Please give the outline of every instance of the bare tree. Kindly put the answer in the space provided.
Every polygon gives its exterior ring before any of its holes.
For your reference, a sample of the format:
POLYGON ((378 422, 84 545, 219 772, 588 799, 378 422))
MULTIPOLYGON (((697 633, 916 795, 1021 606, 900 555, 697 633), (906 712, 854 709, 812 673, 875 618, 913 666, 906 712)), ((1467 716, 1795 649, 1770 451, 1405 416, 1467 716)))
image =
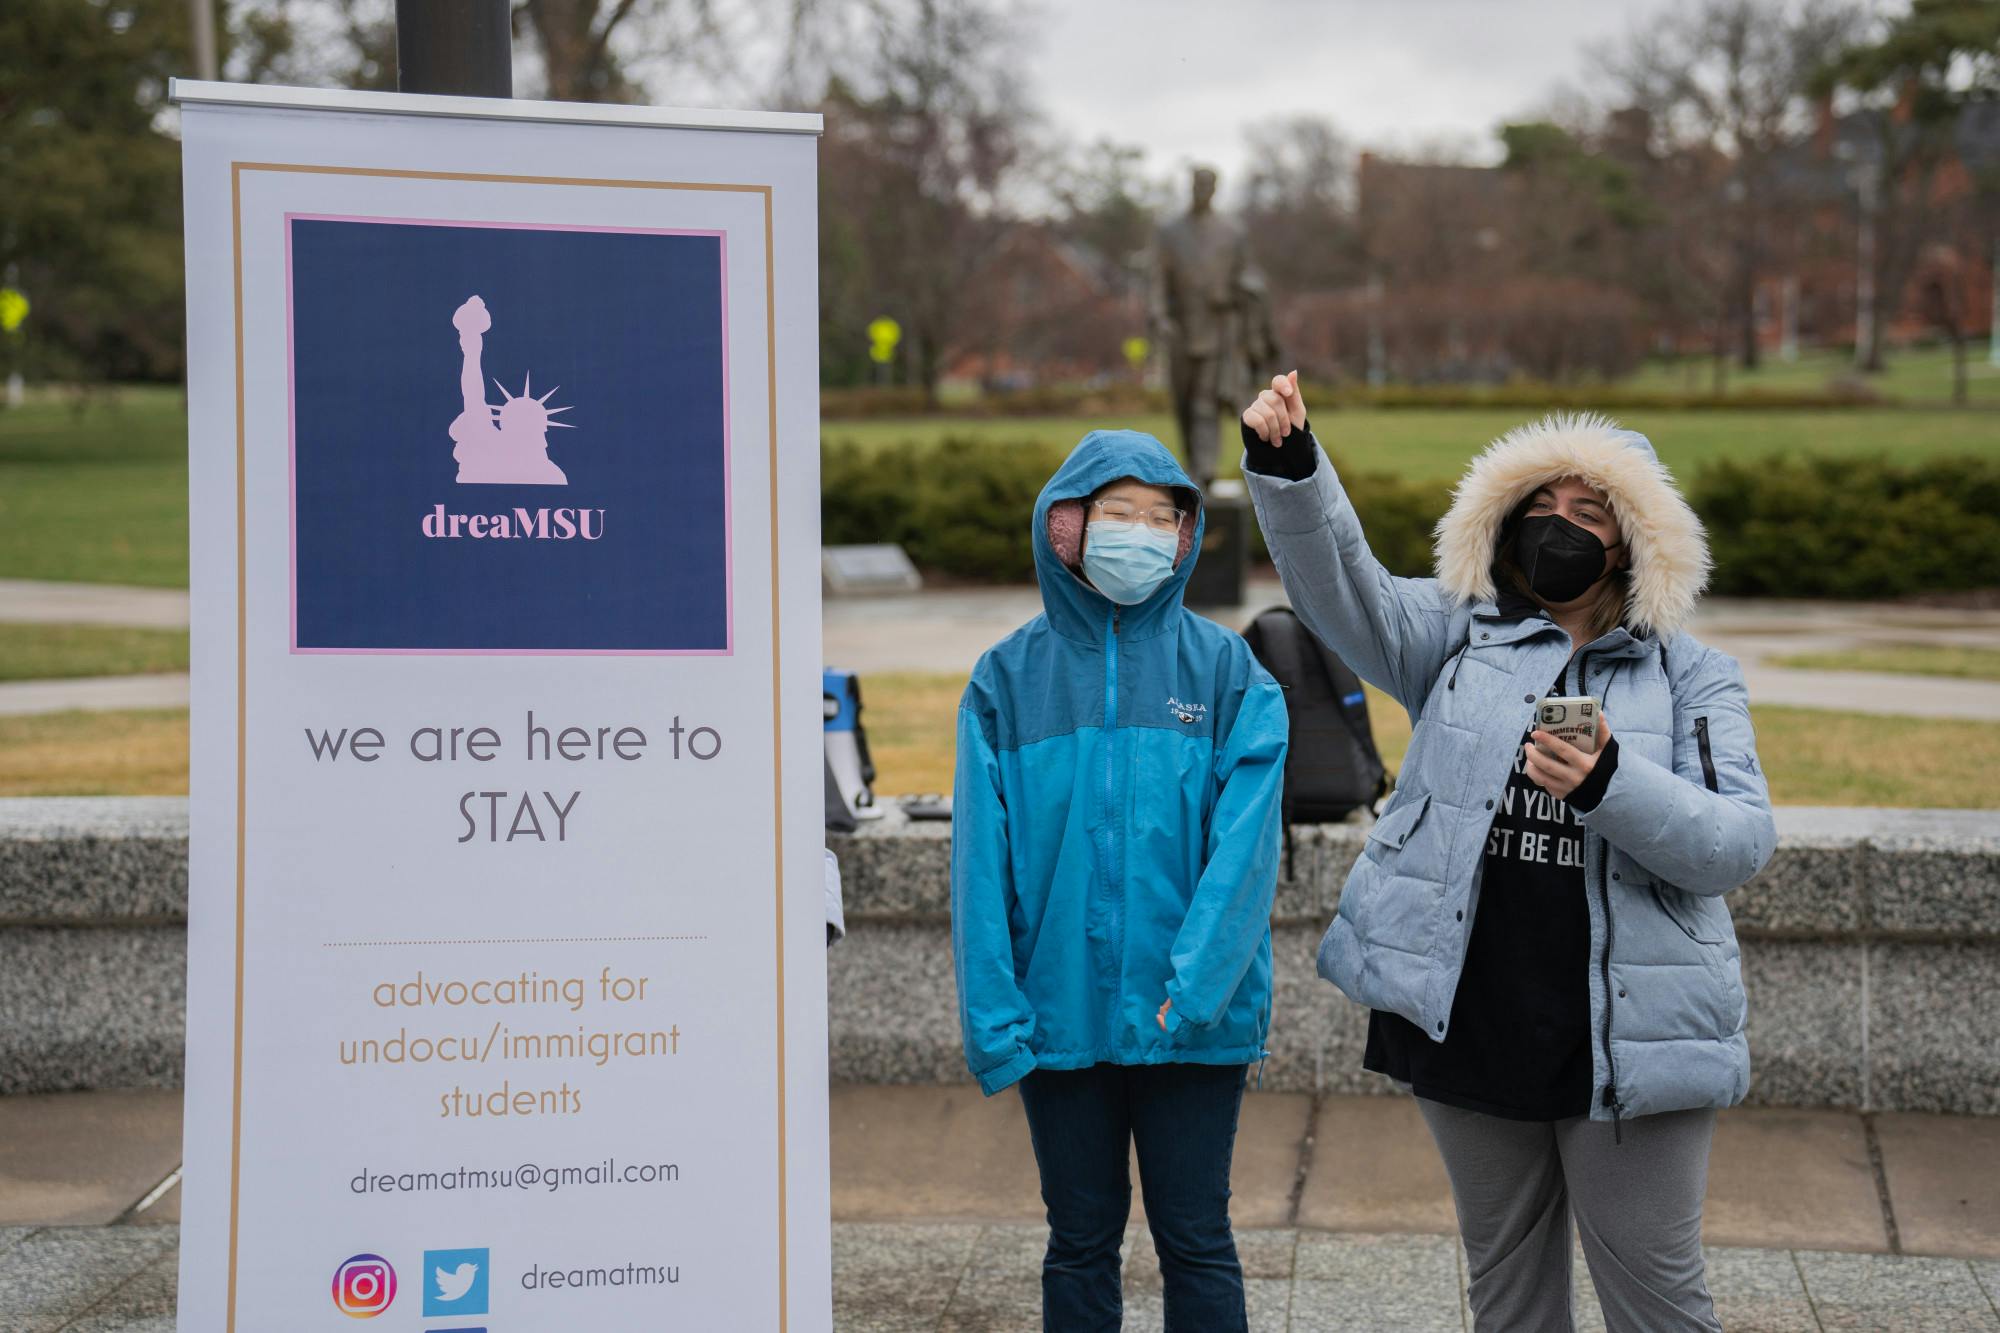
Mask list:
POLYGON ((1254 123, 1243 132, 1249 150, 1243 219, 1253 260, 1270 275, 1274 289, 1287 294, 1336 288, 1360 281, 1364 275, 1355 215, 1356 188, 1354 147, 1331 121, 1316 116, 1293 116, 1254 123))
MULTIPOLYGON (((1856 347, 1856 367, 1874 372, 1882 365, 1882 330, 1892 321, 1926 247, 1938 234, 1944 215, 1939 208, 1939 178, 1954 166, 1966 174, 1976 201, 1990 191, 1992 164, 1966 161, 1956 136, 1967 106, 2000 96, 2000 7, 1989 0, 1914 0, 1908 13, 1890 22, 1869 41, 1852 43, 1828 58, 1812 78, 1815 91, 1828 95, 1845 88, 1864 102, 1861 119, 1872 131, 1858 155, 1869 197, 1861 224, 1870 231, 1865 276, 1872 286, 1874 309, 1856 347)), ((1926 295, 1927 310, 1935 319, 1952 304, 1942 296, 1926 295)))
POLYGON ((1009 224, 1003 196, 1019 164, 1027 120, 1015 74, 1021 34, 1012 8, 990 0, 870 0, 864 26, 827 40, 838 73, 826 99, 828 131, 822 145, 822 296, 829 316, 822 334, 860 342, 860 328, 875 314, 889 314, 902 324, 904 357, 932 405, 949 355, 959 340, 967 316, 961 297, 1009 224))
MULTIPOLYGON (((542 95, 555 100, 604 101, 670 100, 669 80, 683 69, 707 73, 721 64, 727 42, 715 0, 515 0, 511 13, 518 63, 529 87, 539 72, 542 95)), ((233 38, 230 74, 238 79, 390 90, 396 86, 395 0, 238 0, 228 8, 226 25, 233 38)), ((816 7, 815 0, 792 0, 804 12, 816 7)))
POLYGON ((1644 109, 1671 151, 1716 150, 1730 163, 1718 211, 1707 200, 1671 199, 1669 205, 1690 206, 1716 225, 1728 256, 1725 301, 1743 365, 1754 368, 1759 358, 1755 312, 1756 283, 1778 262, 1774 249, 1784 233, 1776 221, 1794 211, 1780 157, 1810 130, 1809 85, 1813 75, 1861 32, 1865 13, 1851 0, 1809 0, 1795 7, 1762 0, 1701 0, 1670 10, 1617 48, 1598 52, 1617 90, 1618 104, 1644 109))

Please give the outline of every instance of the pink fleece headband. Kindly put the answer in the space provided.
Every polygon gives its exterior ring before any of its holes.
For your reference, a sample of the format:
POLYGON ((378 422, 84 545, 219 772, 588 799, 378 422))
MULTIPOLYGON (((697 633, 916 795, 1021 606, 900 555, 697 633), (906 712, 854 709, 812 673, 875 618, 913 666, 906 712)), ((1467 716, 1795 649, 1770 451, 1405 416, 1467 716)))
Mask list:
MULTIPOLYGON (((1059 560, 1070 568, 1079 568, 1086 520, 1085 503, 1081 498, 1053 501, 1048 512, 1047 526, 1050 543, 1059 560)), ((1176 569, 1192 549, 1196 512, 1191 509, 1184 513, 1180 524, 1178 546, 1174 562, 1176 569)))

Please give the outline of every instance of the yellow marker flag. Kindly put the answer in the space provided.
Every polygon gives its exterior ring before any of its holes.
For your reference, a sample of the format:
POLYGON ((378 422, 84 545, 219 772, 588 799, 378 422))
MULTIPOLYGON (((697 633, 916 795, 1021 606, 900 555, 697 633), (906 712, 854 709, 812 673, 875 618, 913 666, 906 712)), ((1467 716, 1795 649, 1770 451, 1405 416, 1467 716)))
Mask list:
POLYGON ((879 317, 866 326, 871 344, 869 353, 871 360, 878 364, 887 364, 892 360, 902 332, 900 324, 892 318, 879 317))

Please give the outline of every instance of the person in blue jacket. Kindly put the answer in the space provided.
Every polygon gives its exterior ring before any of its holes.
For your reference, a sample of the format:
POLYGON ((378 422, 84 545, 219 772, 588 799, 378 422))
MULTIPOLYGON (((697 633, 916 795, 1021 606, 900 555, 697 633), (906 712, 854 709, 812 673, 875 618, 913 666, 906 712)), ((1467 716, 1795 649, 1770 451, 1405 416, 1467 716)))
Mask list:
POLYGON ((1436 529, 1435 578, 1394 577, 1373 554, 1336 470, 1313 436, 1295 374, 1276 378, 1243 413, 1246 479, 1270 550, 1304 624, 1409 712, 1414 728, 1392 799, 1371 829, 1318 951, 1318 973, 1371 1011, 1363 1066, 1411 1090, 1443 1158, 1457 1206, 1476 1330, 1572 1329, 1571 1229, 1574 1223, 1610 1333, 1719 1330, 1706 1280, 1700 1219, 1716 1110, 1743 1100, 1751 1074, 1739 950, 1724 895, 1754 876, 1774 852, 1775 826, 1739 665, 1686 632, 1711 564, 1701 524, 1646 438, 1597 415, 1554 415, 1509 431, 1472 459, 1436 529), (1597 744, 1586 750, 1537 725, 1549 695, 1597 698, 1597 744))
POLYGON ((1128 1155, 1133 1145, 1164 1283, 1166 1328, 1219 1333, 1246 1328, 1244 1288, 1228 1216, 1230 1162, 1248 1063, 1262 1059, 1271 1010, 1271 937, 1287 722, 1282 692, 1239 636, 1181 605, 1203 530, 1200 495, 1171 453, 1154 437, 1126 430, 1088 433, 1039 495, 1031 528, 1044 612, 982 655, 959 708, 951 872, 953 944, 966 1060, 987 1096, 1019 1084, 1051 1226, 1043 1273, 1045 1327, 1067 1332, 1121 1327, 1120 1248, 1130 1206, 1128 1155))

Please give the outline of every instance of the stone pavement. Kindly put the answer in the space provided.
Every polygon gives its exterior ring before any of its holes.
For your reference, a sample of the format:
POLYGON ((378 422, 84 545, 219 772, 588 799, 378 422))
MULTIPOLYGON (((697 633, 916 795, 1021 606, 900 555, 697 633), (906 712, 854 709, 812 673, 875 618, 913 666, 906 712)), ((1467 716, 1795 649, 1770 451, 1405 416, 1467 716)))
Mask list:
MULTIPOLYGON (((2000 648, 2000 612, 1949 610, 1893 604, 1711 599, 1704 601, 1690 630, 1696 637, 1740 660, 1753 702, 1900 715, 2000 721, 2000 681, 1792 669, 1767 664, 1768 658, 1796 653, 1916 644, 2000 648)), ((968 672, 982 651, 1042 610, 1038 592, 1030 587, 950 589, 881 597, 828 598, 823 609, 825 662, 867 674, 896 671, 968 672)), ((1210 609, 1212 617, 1240 631, 1262 609, 1287 603, 1282 587, 1274 578, 1251 579, 1242 607, 1210 609)))
MULTIPOLYGON (((1739 1108, 1722 1116, 1713 1156, 1706 1224, 1711 1286, 1726 1327, 1737 1333, 1837 1330, 2000 1330, 2000 1120, 1739 1108)), ((1040 1204, 1018 1098, 982 1099, 972 1087, 835 1086, 831 1102, 835 1327, 858 1330, 1030 1330, 1039 1327, 1040 1204)), ((1254 1093, 1246 1100, 1232 1186, 1255 1330, 1470 1330, 1448 1188, 1412 1103, 1403 1098, 1254 1093)), ((62 1330, 171 1330, 178 1229, 179 1094, 152 1090, 0 1099, 0 1331, 26 1333, 62 1330)), ((1127 1251, 1127 1328, 1160 1327, 1159 1272, 1136 1205, 1127 1251)), ((1582 1263, 1577 1266, 1579 1328, 1602 1328, 1582 1263)))
POLYGON ((94 624, 132 627, 179 628, 189 624, 189 594, 187 590, 11 579, 0 579, 0 622, 94 624))
POLYGON ((163 673, 142 675, 0 682, 0 715, 40 714, 76 710, 91 711, 186 708, 190 700, 190 676, 185 673, 163 673))
MULTIPOLYGON (((1742 661, 1751 695, 1757 702, 1910 716, 2000 720, 2000 682, 1792 669, 1767 665, 1767 658, 1793 653, 1915 643, 2000 648, 2000 612, 1951 610, 1890 604, 1713 599, 1704 602, 1691 630, 1700 638, 1742 661)), ((1042 609, 1034 587, 932 589, 904 596, 829 598, 825 605, 823 648, 826 663, 865 673, 904 671, 968 673, 982 651, 1042 609)), ((0 579, 0 622, 41 623, 58 622, 173 627, 188 624, 186 591, 0 579)), ((186 706, 189 686, 185 674, 128 678, 0 683, 0 714, 186 706)), ((1211 611, 1218 620, 1240 630, 1259 611, 1287 600, 1274 577, 1250 580, 1243 606, 1211 611)))

